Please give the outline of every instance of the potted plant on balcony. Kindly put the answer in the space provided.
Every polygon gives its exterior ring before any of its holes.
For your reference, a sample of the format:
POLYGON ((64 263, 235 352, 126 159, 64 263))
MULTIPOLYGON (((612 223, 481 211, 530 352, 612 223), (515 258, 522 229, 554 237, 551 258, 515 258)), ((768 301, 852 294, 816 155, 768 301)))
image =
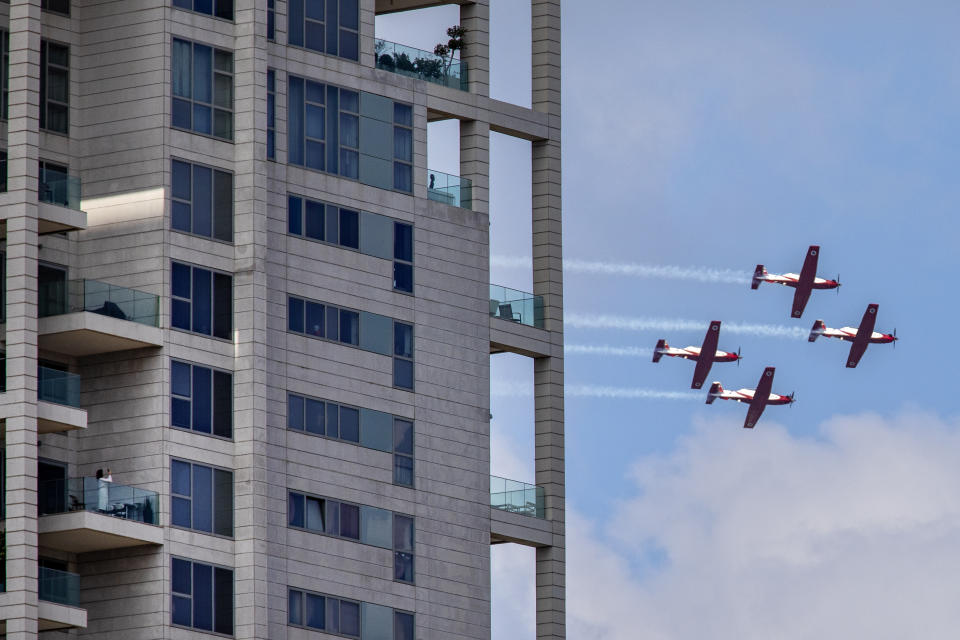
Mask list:
POLYGON ((449 77, 450 71, 455 58, 456 53, 462 50, 464 46, 463 38, 468 30, 460 25, 455 25, 447 29, 448 40, 446 44, 441 43, 437 44, 434 50, 434 55, 439 56, 442 67, 442 77, 449 77))

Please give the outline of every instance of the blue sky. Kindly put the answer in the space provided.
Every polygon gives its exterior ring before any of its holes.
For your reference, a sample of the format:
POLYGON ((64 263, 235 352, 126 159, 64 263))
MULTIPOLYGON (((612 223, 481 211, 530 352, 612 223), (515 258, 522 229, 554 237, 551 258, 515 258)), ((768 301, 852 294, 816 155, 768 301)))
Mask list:
MULTIPOLYGON (((563 3, 564 252, 567 259, 750 272, 760 262, 773 272, 799 271, 808 244, 822 245, 819 275, 843 280, 841 292, 814 292, 802 321, 789 318, 792 290, 768 284, 753 292, 748 285, 566 272, 565 313, 577 317, 703 321, 696 331, 567 327, 569 345, 651 348, 661 336, 675 346, 700 345, 708 320, 808 328, 819 317, 831 326, 857 325, 868 302, 880 304, 877 331, 898 330, 899 346, 872 345, 855 371, 844 368, 846 343, 721 332, 720 349, 743 349, 742 364, 716 364, 710 377, 730 388, 753 387, 765 365, 778 367, 773 391, 798 394, 794 407, 769 407, 756 431, 742 430, 745 407, 727 402, 576 397, 566 399, 569 530, 570 637, 633 638, 636 610, 650 613, 649 638, 774 637, 907 637, 957 628, 946 599, 919 605, 908 590, 933 588, 955 600, 960 593, 936 559, 960 557, 959 500, 941 488, 954 480, 960 457, 953 358, 958 302, 956 292, 960 147, 960 40, 956 36, 960 5, 953 3, 798 3, 605 1, 563 3), (700 592, 705 587, 762 592, 762 614, 737 601, 700 592), (755 549, 771 547, 753 558, 723 526, 746 529, 755 549), (794 523, 792 532, 770 531, 770 519, 794 523), (702 561, 702 550, 743 564, 702 561), (881 569, 879 558, 896 556, 905 564, 881 569), (848 602, 847 610, 834 610, 826 595, 848 602), (705 490, 714 482, 730 490, 722 495, 705 490), (617 587, 591 610, 586 602, 617 587), (810 622, 789 624, 813 610, 810 622)), ((491 142, 491 254, 515 259, 529 256, 528 185, 529 145, 496 135, 491 142)), ((518 380, 532 386, 530 362, 502 355, 492 362, 493 473, 533 480, 532 398, 497 394, 518 380)), ((693 364, 676 360, 570 354, 566 361, 567 384, 664 391, 688 391, 693 364)), ((492 96, 529 105, 529 18, 524 1, 492 0, 492 96)), ((517 626, 498 628, 497 613, 533 634, 520 606, 531 591, 508 567, 533 567, 526 550, 494 551, 494 638, 517 638, 517 626)), ((413 22, 378 19, 378 35, 428 49, 457 17, 455 8, 425 11, 413 22)), ((430 128, 430 167, 456 173, 455 125, 439 124, 430 128)), ((530 271, 494 263, 491 276, 495 283, 530 290, 530 271)))

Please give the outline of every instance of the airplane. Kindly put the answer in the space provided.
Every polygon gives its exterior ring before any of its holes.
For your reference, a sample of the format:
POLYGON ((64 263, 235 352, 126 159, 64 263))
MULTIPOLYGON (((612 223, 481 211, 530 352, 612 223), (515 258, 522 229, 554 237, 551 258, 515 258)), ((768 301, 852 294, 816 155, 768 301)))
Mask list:
POLYGON ((819 250, 819 245, 810 245, 800 274, 788 273, 780 275, 769 273, 761 263, 756 266, 751 285, 751 289, 757 289, 762 282, 769 282, 795 288, 792 312, 792 317, 801 318, 812 289, 834 289, 840 286, 839 279, 832 280, 816 277, 816 272, 819 250))
POLYGON ((691 385, 694 390, 701 388, 714 362, 734 362, 740 359, 739 351, 734 353, 717 350, 721 321, 712 321, 708 329, 701 347, 689 346, 681 349, 670 347, 664 339, 658 340, 653 356, 653 363, 659 362, 663 355, 697 361, 691 385), (703 353, 712 354, 712 357, 700 357, 703 353))
POLYGON ((775 371, 775 367, 767 367, 761 376, 756 389, 741 389, 737 391, 724 390, 720 382, 713 382, 708 392, 706 404, 712 404, 716 398, 750 403, 744 424, 744 428, 753 428, 756 424, 767 405, 771 404, 775 405, 792 404, 794 400, 794 394, 786 395, 771 393, 772 384, 775 371))
POLYGON ((893 343, 897 340, 896 329, 892 335, 873 331, 879 304, 869 304, 858 328, 844 327, 837 329, 826 327, 822 320, 816 320, 812 328, 808 339, 812 343, 820 336, 839 339, 852 342, 846 365, 849 368, 855 368, 859 362, 869 344, 893 343))

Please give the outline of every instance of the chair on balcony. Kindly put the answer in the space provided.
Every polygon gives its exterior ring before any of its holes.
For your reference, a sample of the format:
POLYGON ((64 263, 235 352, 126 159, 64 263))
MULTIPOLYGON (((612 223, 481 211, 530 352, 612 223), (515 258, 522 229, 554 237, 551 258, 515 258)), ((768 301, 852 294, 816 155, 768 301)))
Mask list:
POLYGON ((514 322, 522 322, 522 316, 520 312, 513 311, 511 303, 500 303, 499 308, 498 317, 514 322))
POLYGON ((125 320, 127 319, 126 315, 120 307, 115 302, 106 300, 100 308, 94 309, 93 312, 102 315, 125 320))

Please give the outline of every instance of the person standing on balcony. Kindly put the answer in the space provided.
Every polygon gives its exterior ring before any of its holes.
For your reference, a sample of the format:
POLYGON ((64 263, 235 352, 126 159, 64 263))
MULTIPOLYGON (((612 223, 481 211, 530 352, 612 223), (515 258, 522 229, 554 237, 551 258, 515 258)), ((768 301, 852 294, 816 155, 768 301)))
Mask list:
POLYGON ((99 468, 97 472, 98 488, 98 510, 103 512, 107 511, 109 502, 109 483, 112 483, 112 475, 111 471, 108 467, 105 475, 99 468))

